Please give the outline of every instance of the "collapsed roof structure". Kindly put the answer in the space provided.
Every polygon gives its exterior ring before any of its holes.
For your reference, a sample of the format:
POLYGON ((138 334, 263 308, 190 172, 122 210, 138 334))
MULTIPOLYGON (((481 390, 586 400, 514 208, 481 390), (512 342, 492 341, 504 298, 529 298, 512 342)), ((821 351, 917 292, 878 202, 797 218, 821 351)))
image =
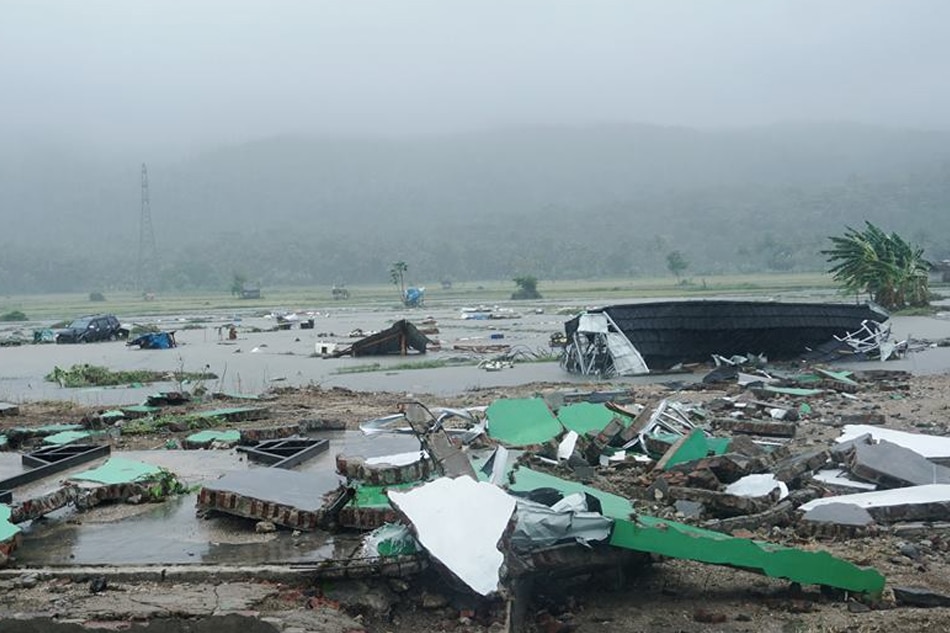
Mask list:
POLYGON ((412 349, 421 354, 425 354, 427 345, 432 344, 431 340, 423 334, 408 320, 403 319, 396 322, 387 329, 366 337, 345 348, 333 352, 332 357, 350 356, 405 355, 412 349))
POLYGON ((563 366, 574 374, 627 375, 648 373, 652 369, 668 369, 680 363, 706 362, 715 355, 727 357, 752 353, 774 360, 793 359, 821 345, 863 330, 869 330, 875 334, 884 331, 881 325, 889 315, 877 306, 869 304, 813 303, 724 300, 650 302, 616 305, 591 309, 564 323, 568 341, 562 361, 563 366))

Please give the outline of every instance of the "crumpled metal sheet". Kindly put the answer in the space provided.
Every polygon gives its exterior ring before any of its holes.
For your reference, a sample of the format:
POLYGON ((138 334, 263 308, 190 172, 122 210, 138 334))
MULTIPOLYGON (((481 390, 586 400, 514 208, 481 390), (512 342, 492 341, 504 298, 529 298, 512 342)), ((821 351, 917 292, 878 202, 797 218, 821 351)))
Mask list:
POLYGON ((517 499, 515 528, 511 536, 511 545, 516 550, 524 551, 552 546, 557 543, 572 540, 582 544, 607 540, 611 533, 613 521, 596 512, 589 512, 585 495, 581 493, 572 493, 551 507, 525 499, 517 499))

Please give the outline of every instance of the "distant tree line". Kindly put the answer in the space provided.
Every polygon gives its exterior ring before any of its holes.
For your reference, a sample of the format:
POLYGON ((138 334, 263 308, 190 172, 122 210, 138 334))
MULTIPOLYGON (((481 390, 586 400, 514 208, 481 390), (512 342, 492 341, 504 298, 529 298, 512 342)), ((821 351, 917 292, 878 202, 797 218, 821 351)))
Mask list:
MULTIPOLYGON (((441 281, 506 280, 528 276, 541 280, 652 276, 699 277, 719 274, 826 270, 827 236, 840 234, 844 226, 882 225, 923 249, 928 260, 950 259, 950 134, 916 134, 872 128, 762 129, 708 135, 697 131, 632 126, 624 129, 531 131, 402 143, 281 139, 226 148, 168 165, 150 163, 152 214, 158 248, 158 292, 229 291, 236 271, 265 286, 332 286, 336 284, 389 283, 393 261, 407 263, 402 284, 435 286, 441 281)), ((113 291, 135 289, 138 241, 139 157, 112 168, 103 158, 32 156, 0 146, 0 211, 15 217, 0 234, 0 293, 113 291)))

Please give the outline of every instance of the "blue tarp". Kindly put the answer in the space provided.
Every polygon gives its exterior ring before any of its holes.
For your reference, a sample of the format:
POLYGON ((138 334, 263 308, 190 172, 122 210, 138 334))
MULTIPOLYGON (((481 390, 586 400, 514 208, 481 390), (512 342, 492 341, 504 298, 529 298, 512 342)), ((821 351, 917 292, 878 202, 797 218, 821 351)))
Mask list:
POLYGON ((156 332, 144 334, 128 342, 128 346, 137 346, 143 349, 166 349, 173 348, 177 346, 174 336, 174 332, 156 332))
POLYGON ((417 288, 411 287, 406 289, 404 300, 405 305, 409 307, 416 307, 421 306, 424 302, 425 288, 417 288))

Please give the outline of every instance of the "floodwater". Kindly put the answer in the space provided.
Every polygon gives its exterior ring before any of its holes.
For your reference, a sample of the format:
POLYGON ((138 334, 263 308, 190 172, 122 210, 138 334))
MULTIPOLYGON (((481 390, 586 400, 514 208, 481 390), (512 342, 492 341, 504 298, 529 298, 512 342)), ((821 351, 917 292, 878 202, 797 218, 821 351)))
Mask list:
MULTIPOLYGON (((457 345, 506 344, 526 354, 550 354, 549 335, 563 331, 563 324, 569 317, 556 314, 557 306, 547 304, 539 315, 534 308, 522 311, 493 313, 507 318, 478 320, 466 319, 459 308, 442 307, 409 314, 404 311, 373 309, 350 309, 317 315, 314 329, 273 330, 276 321, 263 317, 208 315, 157 318, 139 317, 128 322, 150 323, 175 332, 180 347, 168 350, 142 350, 125 346, 121 341, 79 345, 25 345, 17 347, 0 347, 0 400, 15 403, 50 400, 66 400, 93 406, 137 405, 155 391, 179 387, 172 383, 106 388, 67 389, 43 379, 56 366, 64 368, 81 363, 105 366, 113 370, 210 371, 219 377, 204 384, 212 390, 256 395, 273 386, 343 386, 357 390, 431 394, 448 396, 474 389, 506 387, 535 382, 590 383, 590 379, 565 373, 555 361, 516 364, 513 368, 489 372, 471 365, 408 369, 404 365, 419 361, 476 360, 486 357, 453 348, 457 345), (316 345, 328 342, 343 346, 359 339, 346 336, 357 327, 366 332, 384 329, 397 319, 408 317, 417 322, 428 316, 436 319, 440 333, 431 337, 442 343, 441 350, 422 355, 328 359, 315 356, 316 345), (225 341, 222 327, 238 319, 239 340, 225 341), (204 322, 190 323, 198 317, 204 322)), ((937 340, 950 338, 950 311, 933 317, 896 317, 891 320, 895 338, 937 340)), ((924 373, 942 372, 950 368, 950 348, 934 348, 887 364, 892 368, 924 373)), ((656 377, 613 379, 613 383, 639 383, 656 377)), ((29 323, 20 329, 30 331, 29 323)))
MULTIPOLYGON (((359 545, 360 539, 351 535, 332 535, 322 531, 302 532, 295 536, 286 530, 268 534, 254 533, 254 521, 217 513, 206 519, 196 516, 196 494, 190 493, 159 504, 127 505, 104 505, 82 513, 66 508, 24 526, 24 542, 15 554, 19 563, 33 565, 106 564, 269 563, 303 562, 334 558, 347 558, 359 545)), ((339 485, 340 479, 335 472, 335 455, 339 453, 369 456, 381 456, 420 449, 418 441, 414 437, 382 434, 367 436, 353 431, 315 432, 312 437, 330 439, 329 449, 294 469, 312 476, 312 494, 316 501, 339 485)), ((190 487, 213 480, 230 471, 265 468, 247 461, 238 451, 154 451, 124 451, 115 455, 164 467, 174 472, 190 487)), ((69 475, 96 467, 102 459, 56 475, 49 481, 18 489, 18 499, 49 491, 69 475)), ((22 473, 18 454, 0 454, 0 478, 22 473)))
MULTIPOLYGON (((537 382, 590 383, 592 379, 568 375, 554 361, 523 363, 491 373, 470 365, 424 369, 400 369, 406 362, 478 357, 452 347, 457 344, 507 344, 526 353, 550 353, 549 335, 562 331, 567 316, 556 315, 557 306, 546 305, 544 312, 499 313, 512 318, 484 320, 463 319, 459 308, 444 307, 408 314, 403 311, 375 309, 343 309, 317 316, 314 329, 272 330, 276 321, 262 317, 207 315, 200 324, 186 327, 194 318, 165 319, 135 318, 133 322, 154 323, 165 330, 175 330, 180 347, 169 350, 137 350, 118 342, 83 345, 30 345, 0 348, 0 401, 17 403, 47 400, 66 400, 84 404, 110 406, 142 403, 148 394, 179 385, 167 384, 119 388, 65 389, 42 378, 56 366, 65 368, 78 363, 101 365, 116 370, 211 371, 219 376, 205 384, 211 390, 255 395, 275 385, 298 386, 313 384, 364 390, 451 395, 478 388, 504 387, 537 382), (399 318, 409 317, 416 322, 429 315, 437 320, 442 349, 423 356, 326 359, 314 356, 315 346, 327 342, 344 345, 358 340, 345 335, 356 327, 366 331, 383 329, 399 318), (240 332, 237 341, 224 340, 222 326, 236 321, 240 332), (345 373, 374 364, 380 365, 374 372, 345 373)), ((15 556, 24 564, 137 564, 154 563, 295 562, 349 556, 358 546, 358 538, 315 532, 294 536, 284 529, 274 534, 255 534, 248 520, 218 515, 206 520, 195 515, 195 495, 191 494, 156 505, 100 507, 81 514, 67 508, 26 526, 23 544, 15 556)), ((296 469, 312 475, 315 498, 338 485, 334 457, 338 452, 369 457, 415 450, 419 444, 412 438, 386 435, 364 436, 357 432, 313 434, 331 439, 331 449, 296 469)), ((233 470, 262 467, 249 463, 235 451, 155 451, 122 454, 173 470, 189 485, 199 484, 233 470)), ((859 363, 853 367, 901 369, 921 374, 946 372, 950 367, 950 348, 914 346, 920 350, 888 363, 859 363)), ((935 341, 950 339, 950 312, 931 317, 900 317, 892 319, 893 338, 935 341)), ((684 375, 614 378, 604 388, 654 381, 691 379, 684 375)), ((22 472, 17 453, 0 453, 0 479, 22 472)), ((49 489, 69 473, 16 491, 19 499, 49 489)))
MULTIPOLYGON (((457 344, 507 344, 526 353, 550 354, 549 336, 563 329, 564 317, 551 314, 521 313, 495 313, 508 318, 485 320, 463 319, 458 309, 443 308, 409 315, 398 312, 366 309, 343 311, 316 317, 315 328, 268 331, 275 327, 274 319, 244 316, 238 323, 238 341, 225 340, 218 328, 231 322, 231 318, 210 315, 207 322, 188 326, 187 320, 138 318, 133 322, 154 323, 164 329, 175 330, 179 347, 168 350, 143 350, 127 347, 121 341, 78 345, 25 345, 17 347, 0 347, 0 401, 19 402, 50 400, 67 400, 89 405, 115 405, 141 403, 147 395, 172 385, 156 384, 140 387, 65 389, 43 379, 55 366, 66 368, 79 363, 106 366, 113 370, 212 371, 219 379, 206 381, 206 386, 216 391, 256 394, 276 385, 298 386, 317 384, 328 387, 345 386, 359 390, 375 390, 450 395, 474 388, 508 386, 537 381, 572 381, 572 377, 561 371, 556 362, 524 364, 505 371, 489 372, 469 366, 428 369, 399 369, 394 366, 418 361, 483 358, 452 347, 457 344), (408 357, 374 357, 327 359, 314 356, 317 344, 328 342, 344 346, 359 339, 346 336, 357 327, 365 332, 383 330, 396 320, 409 316, 417 322, 428 315, 437 320, 440 333, 431 337, 443 342, 442 350, 408 357), (373 365, 380 366, 375 371, 347 373, 373 365)), ((20 329, 30 331, 29 324, 20 329)))

